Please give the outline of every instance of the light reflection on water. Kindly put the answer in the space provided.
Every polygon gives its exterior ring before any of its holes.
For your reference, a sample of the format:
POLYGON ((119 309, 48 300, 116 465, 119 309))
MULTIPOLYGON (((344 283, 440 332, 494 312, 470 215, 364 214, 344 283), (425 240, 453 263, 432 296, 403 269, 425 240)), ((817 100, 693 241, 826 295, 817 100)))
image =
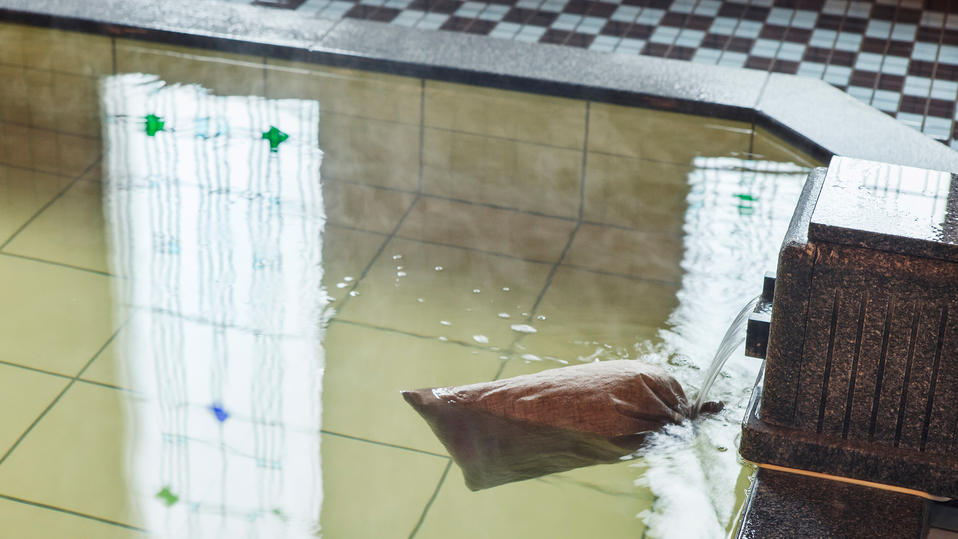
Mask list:
POLYGON ((111 270, 125 278, 116 293, 119 304, 132 308, 133 315, 117 357, 129 387, 138 395, 128 407, 128 482, 145 528, 166 537, 306 537, 315 535, 323 494, 320 461, 321 396, 323 364, 321 309, 328 300, 322 290, 321 233, 326 219, 318 177, 322 155, 318 148, 319 105, 312 101, 213 96, 198 86, 167 86, 150 76, 126 75, 106 78, 101 87, 108 145, 105 211, 111 234, 111 270), (275 125, 290 136, 274 153, 262 135, 275 125), (162 129, 148 134, 144 119, 150 115, 163 119, 162 129))
MULTIPOLYGON (((691 396, 696 394, 722 337, 737 312, 760 291, 764 272, 774 270, 782 241, 808 170, 789 164, 725 158, 696 158, 696 170, 689 175, 691 190, 685 224, 682 287, 678 293, 679 305, 668 320, 672 327, 659 332, 663 342, 643 359, 666 365, 691 396)), ((725 536, 735 517, 734 512, 743 495, 741 474, 747 473, 737 452, 740 424, 761 361, 746 357, 741 351, 732 355, 710 392, 707 400, 720 400, 727 405, 721 414, 670 428, 653 438, 641 466, 648 467, 639 482, 649 487, 658 498, 652 511, 643 515, 649 527, 648 536, 660 538, 689 537, 716 538, 725 536)))

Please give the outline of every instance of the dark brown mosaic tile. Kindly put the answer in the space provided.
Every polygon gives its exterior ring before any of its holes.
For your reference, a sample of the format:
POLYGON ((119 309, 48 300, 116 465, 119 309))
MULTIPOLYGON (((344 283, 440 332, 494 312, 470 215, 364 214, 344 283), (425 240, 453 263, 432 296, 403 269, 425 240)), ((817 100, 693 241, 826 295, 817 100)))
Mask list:
POLYGON ((937 44, 942 34, 942 30, 939 28, 931 28, 919 26, 916 33, 916 42, 920 42, 933 43, 937 44))
POLYGON ((958 45, 958 31, 949 29, 945 29, 940 32, 941 36, 941 43, 947 45, 958 45))
POLYGON ((562 44, 572 35, 571 31, 548 29, 539 40, 540 43, 545 43, 562 44))
POLYGON ((905 77, 896 75, 886 74, 881 74, 878 78, 878 89, 897 92, 901 92, 904 85, 905 77))
POLYGON ((727 43, 732 39, 731 36, 716 34, 706 34, 701 43, 701 48, 718 49, 724 49, 727 43))
POLYGON ((864 34, 868 24, 868 19, 864 19, 848 17, 841 22, 840 31, 849 33, 864 34))
MULTIPOLYGON (((937 79, 952 81, 958 81, 958 66, 956 66, 945 64, 938 64, 937 68, 934 72, 934 77, 937 79)), ((930 71, 927 76, 931 77, 932 73, 930 71)), ((912 61, 913 66, 916 62, 912 61)))
POLYGON ((927 111, 927 115, 942 118, 953 118, 955 111, 955 102, 951 101, 936 99, 929 99, 929 105, 927 111))
POLYGON ((769 69, 773 61, 772 59, 768 58, 749 56, 745 64, 745 67, 751 69, 756 69, 766 71, 769 69))
POLYGON ((588 12, 590 7, 593 2, 586 0, 570 0, 566 5, 562 11, 566 13, 583 15, 588 12))
POLYGON ((900 6, 894 16, 895 22, 899 23, 914 24, 918 24, 922 17, 922 10, 914 9, 900 6))
POLYGON ((889 41, 865 37, 863 38, 860 51, 878 54, 883 54, 889 41))
POLYGON ((799 62, 780 60, 776 60, 771 67, 771 71, 780 73, 793 74, 797 73, 800 64, 799 62))
POLYGON ((448 14, 452 14, 461 6, 463 2, 451 0, 414 0, 407 9, 431 12, 433 13, 448 14))
POLYGON ((672 4, 673 0, 647 0, 646 7, 657 9, 661 9, 666 10, 670 8, 672 4))
POLYGON ((738 19, 745 13, 748 7, 749 6, 737 3, 726 2, 721 5, 718 12, 718 16, 738 19))
POLYGON ((894 5, 889 6, 887 5, 873 5, 871 11, 870 18, 878 20, 895 21, 895 13, 896 9, 894 5))
POLYGON ((603 27, 599 34, 604 35, 620 37, 625 35, 628 29, 632 26, 631 23, 609 20, 603 27))
POLYGON ((807 47, 803 56, 803 61, 821 63, 827 63, 832 51, 829 49, 814 47, 807 47))
POLYGON ((874 88, 878 78, 878 73, 857 70, 853 70, 849 83, 852 86, 856 86, 870 88, 874 88))
POLYGON ((647 43, 641 54, 648 56, 660 57, 664 57, 667 53, 670 47, 667 45, 655 43, 647 43))
POLYGON ((928 99, 927 97, 920 97, 908 95, 903 95, 899 105, 899 111, 914 114, 919 114, 924 115, 926 106, 928 99))
POLYGON ((381 22, 391 22, 400 12, 400 10, 376 6, 368 6, 360 4, 355 4, 343 17, 378 21, 381 22))
POLYGON ((596 36, 589 34, 577 33, 573 33, 566 41, 564 44, 568 46, 571 46, 583 48, 587 48, 594 40, 596 36))
POLYGON ((816 27, 818 28, 837 31, 842 27, 843 17, 829 14, 820 14, 816 22, 816 27))
POLYGON ((626 37, 634 39, 640 39, 642 40, 647 39, 651 36, 655 29, 656 28, 652 26, 635 24, 628 29, 626 33, 626 37))
POLYGON ((712 17, 701 16, 697 15, 692 15, 688 17, 685 28, 696 30, 706 31, 710 28, 714 20, 712 17))
POLYGON ((733 37, 730 41, 727 47, 727 51, 744 53, 750 51, 754 44, 754 40, 746 38, 738 37, 733 37))
POLYGON ((857 55, 853 52, 834 50, 829 63, 833 65, 847 66, 849 67, 854 65, 857 55))
POLYGON ((558 18, 558 14, 547 12, 538 11, 525 21, 525 24, 539 26, 548 27, 558 18))
POLYGON ((811 40, 812 30, 791 27, 786 31, 784 38, 785 41, 797 43, 806 44, 811 40))
POLYGON ((666 26, 677 27, 679 28, 684 27, 688 16, 685 14, 673 12, 667 12, 663 17, 660 22, 660 26, 666 26))
POLYGON ((538 12, 534 10, 513 7, 503 18, 503 22, 509 22, 511 23, 526 24, 524 23, 538 12))
POLYGON ((760 38, 765 39, 780 41, 784 38, 787 28, 781 26, 765 25, 759 35, 760 38))
POLYGON ((935 63, 922 61, 912 60, 909 65, 908 70, 908 74, 913 76, 928 77, 932 77, 935 73, 935 63))
POLYGON ((746 20, 760 21, 764 22, 767 18, 770 11, 770 8, 759 6, 749 6, 741 17, 746 20))
POLYGON ((591 6, 587 13, 588 16, 606 18, 610 17, 615 12, 619 5, 605 2, 589 2, 591 6))
POLYGON ((666 57, 672 59, 687 60, 691 60, 695 53, 697 49, 693 48, 687 47, 674 46, 668 53, 666 57))
POLYGON ((910 57, 914 47, 914 44, 910 42, 894 41, 889 41, 886 53, 892 56, 910 57))

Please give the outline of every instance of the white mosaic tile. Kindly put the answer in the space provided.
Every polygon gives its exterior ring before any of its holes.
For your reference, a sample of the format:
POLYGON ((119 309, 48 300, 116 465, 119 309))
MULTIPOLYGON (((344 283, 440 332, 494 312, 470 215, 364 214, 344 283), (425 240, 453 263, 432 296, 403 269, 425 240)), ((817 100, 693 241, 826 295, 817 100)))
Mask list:
POLYGON ((852 68, 847 66, 829 65, 826 68, 822 78, 825 82, 838 86, 847 86, 851 76, 852 68))

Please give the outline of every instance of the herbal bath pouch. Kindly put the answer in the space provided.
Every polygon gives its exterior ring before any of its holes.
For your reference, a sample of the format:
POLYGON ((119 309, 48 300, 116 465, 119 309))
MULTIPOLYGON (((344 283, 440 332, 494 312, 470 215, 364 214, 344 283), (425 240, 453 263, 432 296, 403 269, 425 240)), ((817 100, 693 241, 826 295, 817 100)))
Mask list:
POLYGON ((690 414, 687 400, 681 385, 661 367, 636 360, 612 360, 549 370, 498 381, 454 387, 403 391, 403 396, 426 421, 462 470, 467 486, 473 491, 594 464, 614 462, 636 450, 642 443, 646 434, 669 424, 682 422, 690 414))

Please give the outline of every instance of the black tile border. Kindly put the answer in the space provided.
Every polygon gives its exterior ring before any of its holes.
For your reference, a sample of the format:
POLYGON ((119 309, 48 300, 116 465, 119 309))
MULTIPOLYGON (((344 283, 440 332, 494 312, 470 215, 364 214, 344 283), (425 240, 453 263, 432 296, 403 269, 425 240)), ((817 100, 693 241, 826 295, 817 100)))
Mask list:
POLYGON ((952 172, 958 171, 958 153, 820 80, 641 56, 614 55, 570 47, 490 39, 481 36, 407 28, 364 20, 346 19, 335 22, 308 18, 286 10, 271 10, 204 0, 103 0, 96 2, 65 2, 61 0, 0 0, 0 21, 231 52, 491 87, 694 114, 747 122, 758 125, 821 161, 839 155, 952 172))

